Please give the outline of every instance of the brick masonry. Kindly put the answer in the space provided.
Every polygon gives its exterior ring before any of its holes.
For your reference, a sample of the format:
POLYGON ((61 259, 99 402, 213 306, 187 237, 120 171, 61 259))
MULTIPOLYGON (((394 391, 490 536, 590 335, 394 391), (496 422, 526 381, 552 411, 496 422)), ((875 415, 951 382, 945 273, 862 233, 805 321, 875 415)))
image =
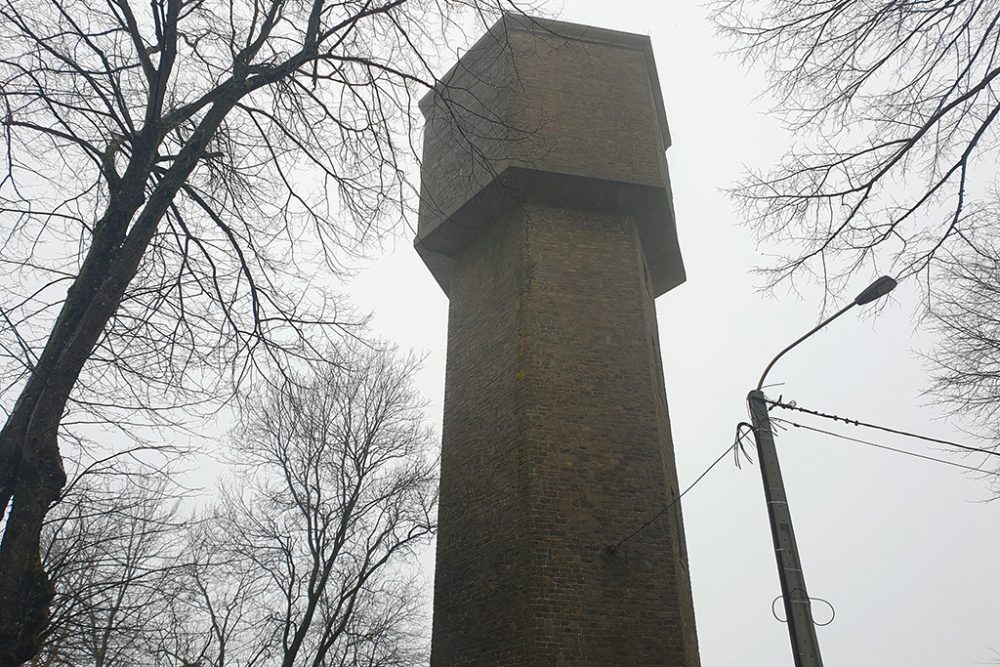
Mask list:
MULTIPOLYGON (((633 186, 649 187, 650 174, 660 174, 659 187, 669 197, 664 164, 646 160, 639 176, 625 164, 616 182, 614 172, 587 173, 603 166, 595 154, 608 149, 602 143, 587 148, 586 129, 567 120, 583 149, 564 141, 556 153, 590 149, 592 166, 569 176, 557 161, 535 162, 531 169, 560 176, 535 180, 567 189, 557 197, 526 186, 476 210, 454 230, 461 197, 476 198, 481 187, 462 177, 454 155, 434 156, 427 152, 455 150, 445 143, 428 141, 425 148, 424 185, 454 203, 422 211, 419 244, 432 235, 452 234, 436 251, 436 273, 450 300, 438 539, 431 666, 473 665, 614 665, 695 667, 699 660, 680 509, 673 509, 611 555, 605 548, 671 501, 678 491, 653 302, 660 289, 650 261, 647 214, 622 202, 633 186), (446 162, 453 171, 453 184, 438 171, 446 162), (592 196, 602 188, 614 196, 592 196)), ((655 121, 656 108, 643 113, 650 142, 664 147, 669 141, 655 121)), ((647 70, 631 77, 645 93, 636 96, 625 88, 616 98, 650 100, 647 70)), ((608 72, 615 72, 613 47, 601 56, 608 72)), ((627 126, 611 129, 638 146, 627 126)), ((507 163, 494 171, 494 182, 510 171, 507 163)), ((581 113, 564 99, 564 114, 581 113)), ((549 147, 554 126, 540 135, 549 147)), ((594 103, 615 104, 605 96, 594 103)), ((634 49, 625 54, 635 64, 634 49)))

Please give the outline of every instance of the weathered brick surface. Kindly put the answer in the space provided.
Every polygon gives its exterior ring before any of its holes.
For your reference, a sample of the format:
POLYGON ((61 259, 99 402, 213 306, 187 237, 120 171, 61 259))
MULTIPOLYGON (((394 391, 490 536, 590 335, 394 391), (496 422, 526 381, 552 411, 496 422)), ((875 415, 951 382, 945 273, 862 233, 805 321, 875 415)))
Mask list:
POLYGON ((450 311, 432 665, 698 665, 697 647, 679 510, 667 514, 609 557, 603 549, 632 527, 636 527, 677 493, 651 292, 634 222, 619 216, 528 206, 508 214, 456 259, 450 311))
MULTIPOLYGON (((659 99, 651 85, 654 80, 648 37, 607 32, 619 38, 618 43, 563 39, 559 34, 510 28, 496 34, 488 33, 471 54, 464 57, 444 96, 429 95, 422 105, 426 114, 424 162, 422 168, 423 205, 418 230, 423 235, 462 205, 506 167, 515 166, 661 187, 667 178, 665 152, 670 140, 658 114, 659 99)), ((561 32, 578 27, 560 23, 553 29, 561 32)))
POLYGON ((536 40, 538 36, 510 30, 508 48, 491 54, 489 42, 467 57, 450 78, 455 96, 466 85, 468 95, 520 125, 539 129, 528 143, 514 144, 485 124, 472 148, 427 105, 422 207, 417 247, 451 298, 431 666, 476 665, 607 665, 695 667, 699 661, 680 509, 671 510, 611 555, 605 548, 665 506, 678 492, 656 327, 653 297, 684 279, 674 231, 663 149, 669 144, 647 39, 550 21, 548 27, 581 35, 581 41, 536 40), (517 71, 517 87, 503 77, 517 71))

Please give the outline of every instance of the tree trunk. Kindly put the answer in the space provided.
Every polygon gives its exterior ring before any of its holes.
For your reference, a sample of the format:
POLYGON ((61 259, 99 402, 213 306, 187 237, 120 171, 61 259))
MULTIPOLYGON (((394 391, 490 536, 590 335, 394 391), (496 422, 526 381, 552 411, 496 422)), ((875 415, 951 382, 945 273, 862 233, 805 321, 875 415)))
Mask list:
MULTIPOLYGON (((85 362, 119 303, 130 278, 121 274, 122 265, 115 266, 115 257, 103 257, 104 249, 92 246, 56 321, 47 344, 0 434, 0 461, 3 465, 1 499, 11 503, 0 549, 0 667, 13 667, 30 659, 39 649, 38 637, 48 620, 48 606, 54 592, 41 563, 39 541, 44 518, 51 504, 57 500, 66 480, 58 445, 58 428, 69 397, 85 362)), ((133 212, 123 211, 131 219, 133 212)), ((111 222, 106 214, 102 221, 111 222)))
POLYGON ((10 508, 0 550, 0 667, 15 667, 31 659, 40 650, 40 636, 47 623, 53 588, 42 566, 39 545, 43 518, 67 481, 57 442, 58 427, 72 390, 85 363, 117 309, 163 216, 202 156, 210 139, 239 97, 230 94, 213 105, 143 205, 143 194, 156 158, 155 128, 146 130, 136 141, 136 152, 119 186, 120 199, 113 196, 111 204, 96 226, 92 244, 65 301, 43 351, 0 434, 0 508, 10 508))

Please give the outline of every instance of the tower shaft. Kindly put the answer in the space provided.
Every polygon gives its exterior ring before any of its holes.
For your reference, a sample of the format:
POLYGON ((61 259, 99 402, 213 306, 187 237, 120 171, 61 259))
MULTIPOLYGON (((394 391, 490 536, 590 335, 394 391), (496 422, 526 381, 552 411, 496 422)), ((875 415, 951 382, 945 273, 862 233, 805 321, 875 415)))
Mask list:
POLYGON ((653 299, 684 280, 664 153, 670 141, 648 38, 578 25, 506 16, 468 52, 421 105, 426 117, 417 249, 450 299, 431 666, 498 665, 537 667, 556 665, 697 667, 699 660, 681 513, 678 504, 612 553, 606 548, 668 505, 678 493, 653 299))
POLYGON ((450 307, 432 665, 697 665, 697 648, 680 511, 667 513, 610 557, 604 548, 676 497, 677 489, 651 287, 635 223, 626 216, 536 206, 511 211, 455 258, 450 307))

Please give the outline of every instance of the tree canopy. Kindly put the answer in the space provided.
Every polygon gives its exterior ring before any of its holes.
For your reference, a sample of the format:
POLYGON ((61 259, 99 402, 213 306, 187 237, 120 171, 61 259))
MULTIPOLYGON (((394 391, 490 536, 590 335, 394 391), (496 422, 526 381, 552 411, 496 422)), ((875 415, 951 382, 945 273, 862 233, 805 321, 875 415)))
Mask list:
POLYGON ((870 2, 863 0, 717 0, 711 4, 716 25, 732 41, 734 52, 767 74, 775 111, 795 141, 778 166, 751 173, 732 191, 759 242, 775 259, 761 268, 766 288, 795 287, 802 282, 817 281, 831 298, 849 294, 855 282, 884 273, 920 284, 926 320, 941 338, 931 360, 933 392, 953 410, 981 426, 983 436, 996 437, 997 402, 1000 398, 1000 323, 995 299, 1000 271, 1000 234, 996 172, 1000 101, 1000 3, 995 0, 913 0, 870 2))
POLYGON ((344 2, 268 0, 155 0, 144 6, 122 0, 1 0, 0 7, 0 94, 4 162, 0 185, 0 270, 6 285, 0 305, 0 390, 6 417, 0 436, 0 508, 7 512, 0 552, 0 665, 16 665, 35 653, 52 590, 39 559, 38 541, 46 513, 66 482, 59 446, 60 433, 88 422, 114 423, 129 434, 143 425, 173 423, 238 395, 238 386, 264 366, 287 369, 297 360, 317 360, 353 321, 326 278, 341 269, 345 253, 358 252, 392 225, 411 197, 405 169, 411 160, 416 96, 435 84, 432 53, 472 22, 491 23, 506 0, 348 0, 344 2))

